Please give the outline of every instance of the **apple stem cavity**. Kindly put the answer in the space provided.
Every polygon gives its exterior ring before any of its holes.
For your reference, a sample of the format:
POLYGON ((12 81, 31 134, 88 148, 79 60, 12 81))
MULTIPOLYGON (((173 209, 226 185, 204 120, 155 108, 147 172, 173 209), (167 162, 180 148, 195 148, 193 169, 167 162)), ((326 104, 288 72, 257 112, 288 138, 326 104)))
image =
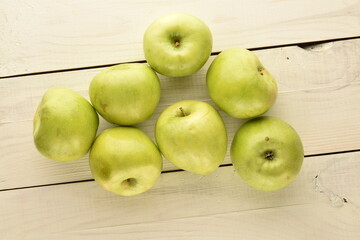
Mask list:
POLYGON ((175 47, 179 47, 180 45, 180 38, 178 36, 174 36, 172 39, 175 46, 175 47))
POLYGON ((128 178, 124 180, 121 182, 122 187, 126 188, 130 188, 134 187, 137 183, 137 180, 134 178, 128 178))
POLYGON ((269 150, 270 151, 266 151, 264 155, 264 157, 265 159, 270 161, 274 159, 274 155, 275 155, 273 151, 269 150))

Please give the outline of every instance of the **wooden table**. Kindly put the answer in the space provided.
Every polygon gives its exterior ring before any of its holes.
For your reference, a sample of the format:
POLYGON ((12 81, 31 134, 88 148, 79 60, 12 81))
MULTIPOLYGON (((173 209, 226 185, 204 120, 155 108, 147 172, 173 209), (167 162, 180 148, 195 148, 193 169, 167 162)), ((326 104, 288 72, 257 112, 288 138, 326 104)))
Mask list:
MULTIPOLYGON (((30 239, 217 239, 360 239, 360 0, 266 0, 214 1, 210 0, 152 1, 79 0, 75 1, 0 0, 0 236, 0 240, 30 239), (299 176, 293 183, 281 190, 273 192, 261 192, 251 188, 235 173, 228 153, 222 166, 209 175, 201 176, 179 170, 165 159, 163 173, 151 191, 132 197, 121 197, 103 190, 93 181, 88 164, 88 156, 74 162, 56 162, 45 158, 35 150, 32 138, 32 117, 45 90, 55 87, 69 88, 88 98, 88 86, 93 76, 105 67, 119 63, 136 61, 145 62, 142 50, 142 39, 145 29, 155 18, 173 12, 188 12, 205 21, 213 33, 213 55, 200 71, 189 77, 174 79, 161 76, 162 94, 160 103, 153 118, 138 126, 153 138, 154 124, 162 109, 179 100, 194 99, 212 103, 205 86, 205 75, 210 63, 220 51, 233 47, 243 47, 253 51, 277 80, 279 91, 277 102, 266 115, 276 116, 288 122, 299 132, 305 146, 305 160, 299 176)), ((235 130, 245 121, 232 118, 221 112, 227 126, 230 146, 235 130)), ((99 132, 114 126, 101 119, 99 132)))

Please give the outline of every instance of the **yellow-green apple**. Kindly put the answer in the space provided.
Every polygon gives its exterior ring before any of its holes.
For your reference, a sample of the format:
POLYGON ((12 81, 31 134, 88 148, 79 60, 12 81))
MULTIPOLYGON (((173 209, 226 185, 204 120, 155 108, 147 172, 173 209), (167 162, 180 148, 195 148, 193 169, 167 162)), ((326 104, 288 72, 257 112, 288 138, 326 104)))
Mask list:
POLYGON ((90 151, 90 169, 95 180, 100 186, 109 191, 122 196, 130 196, 142 193, 150 189, 155 183, 161 173, 162 167, 162 157, 157 147, 147 135, 139 129, 132 127, 115 127, 103 131, 96 139, 90 151))
POLYGON ((90 99, 96 110, 103 118, 112 123, 120 125, 132 125, 140 123, 151 117, 157 106, 160 98, 160 83, 157 74, 147 65, 139 63, 131 63, 127 64, 121 64, 106 68, 95 76, 90 83, 89 91, 90 99))
POLYGON ((143 42, 143 48, 145 57, 149 65, 159 73, 163 75, 174 77, 178 77, 190 75, 200 69, 205 64, 211 53, 212 49, 212 35, 207 25, 195 16, 183 13, 175 13, 163 16, 155 20, 147 29, 144 35, 143 42))
POLYGON ((95 110, 89 102, 83 97, 77 93, 69 89, 59 88, 53 88, 46 92, 37 108, 33 122, 33 136, 35 145, 39 152, 51 159, 61 161, 66 161, 77 160, 86 154, 89 150, 95 138, 99 122, 98 116, 95 110))
POLYGON ((155 135, 158 146, 164 157, 178 167, 193 173, 202 174, 208 174, 215 170, 221 163, 224 159, 227 148, 227 132, 223 121, 217 110, 207 103, 193 100, 186 100, 175 103, 164 110, 159 117, 156 123, 155 130, 155 135))
POLYGON ((259 117, 250 120, 241 126, 236 133, 233 140, 231 148, 231 156, 232 162, 237 172, 243 180, 253 187, 260 190, 269 191, 276 190, 284 187, 294 180, 301 168, 304 155, 303 144, 297 132, 287 123, 277 118, 271 117, 259 117))
POLYGON ((268 111, 275 101, 277 96, 277 86, 276 82, 269 72, 264 67, 256 55, 246 49, 236 48, 232 48, 221 52, 213 61, 208 70, 206 77, 207 88, 212 99, 218 107, 231 116, 237 118, 250 118, 258 116, 268 111))

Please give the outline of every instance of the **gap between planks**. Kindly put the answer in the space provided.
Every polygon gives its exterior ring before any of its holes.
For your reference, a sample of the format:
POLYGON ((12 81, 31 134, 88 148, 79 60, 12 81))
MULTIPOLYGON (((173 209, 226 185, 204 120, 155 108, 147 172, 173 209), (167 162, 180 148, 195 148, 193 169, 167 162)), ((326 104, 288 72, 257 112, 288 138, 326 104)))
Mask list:
POLYGON ((236 233, 243 233, 258 235, 273 228, 265 228, 269 224, 276 228, 269 239, 286 239, 281 229, 288 234, 294 232, 294 239, 351 239, 350 236, 359 236, 360 232, 358 227, 360 212, 359 203, 360 199, 359 176, 359 152, 317 157, 315 159, 305 159, 303 167, 298 176, 290 185, 277 191, 265 192, 256 190, 244 183, 231 167, 223 167, 206 176, 201 176, 185 172, 180 172, 162 176, 152 189, 145 193, 130 198, 117 196, 102 189, 94 183, 84 183, 62 186, 0 193, 0 210, 3 216, 0 220, 0 231, 5 239, 41 239, 64 239, 78 239, 85 235, 96 240, 101 233, 102 239, 112 239, 116 236, 126 236, 132 239, 160 239, 158 235, 170 234, 167 239, 183 239, 184 234, 196 235, 201 233, 210 236, 214 234, 233 234, 224 238, 196 238, 200 239, 235 239, 236 233), (348 202, 339 207, 333 207, 331 199, 323 193, 316 191, 315 177, 320 175, 324 186, 338 197, 346 198, 348 202))
MULTIPOLYGON (((85 67, 71 68, 55 70, 38 72, 29 73, 12 75, 4 76, 0 76, 0 80, 9 78, 22 77, 38 75, 49 74, 66 72, 77 71, 88 70, 100 68, 104 68, 119 64, 132 63, 146 63, 146 60, 139 60, 137 61, 121 62, 109 64, 97 65, 89 66, 85 67)), ((311 46, 315 45, 319 45, 331 42, 337 42, 347 40, 359 39, 360 37, 360 36, 353 36, 355 37, 337 38, 331 39, 318 41, 300 42, 299 43, 283 44, 270 46, 247 48, 248 50, 253 51, 272 49, 285 47, 296 46, 303 48, 306 46, 311 45, 311 46)), ((215 56, 222 52, 212 52, 210 56, 215 56)))
MULTIPOLYGON (((53 186, 78 183, 95 181, 93 180, 95 179, 85 179, 83 180, 73 181, 56 183, 39 185, 30 186, 14 188, 2 189, 0 189, 0 192, 11 191, 24 189, 35 188, 53 186)), ((360 149, 356 149, 354 150, 342 151, 336 152, 332 152, 316 154, 312 154, 306 155, 304 156, 304 160, 307 158, 317 157, 322 156, 326 156, 344 154, 358 152, 360 152, 360 149)), ((162 171, 161 175, 162 174, 166 174, 176 172, 184 172, 184 170, 180 169, 175 169, 171 170, 168 170, 162 171)), ((232 166, 232 163, 228 163, 224 164, 222 164, 218 167, 227 167, 232 166)))

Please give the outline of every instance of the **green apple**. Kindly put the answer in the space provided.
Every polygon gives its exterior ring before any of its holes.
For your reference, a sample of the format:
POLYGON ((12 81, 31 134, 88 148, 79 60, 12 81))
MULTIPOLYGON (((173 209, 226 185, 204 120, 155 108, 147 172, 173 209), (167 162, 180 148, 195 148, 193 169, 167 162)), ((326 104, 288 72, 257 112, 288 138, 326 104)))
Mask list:
POLYGON ((277 118, 271 117, 259 117, 248 121, 239 128, 234 137, 231 148, 231 156, 232 162, 237 172, 243 180, 253 187, 260 190, 269 191, 276 190, 284 187, 294 180, 301 168, 303 160, 304 154, 303 146, 300 138, 296 131, 287 123, 277 118))
POLYGON ((90 168, 95 181, 106 190, 122 196, 130 196, 142 193, 150 189, 155 183, 161 173, 162 167, 162 157, 157 147, 145 133, 138 129, 133 127, 115 127, 104 131, 97 137, 90 151, 90 168))
POLYGON ((170 106, 163 111, 156 122, 155 131, 155 135, 158 146, 164 157, 178 167, 193 173, 202 174, 207 174, 215 170, 221 163, 224 159, 227 149, 227 134, 223 120, 217 111, 210 105, 203 102, 191 100, 187 100, 178 102, 170 106))
POLYGON ((89 89, 90 100, 100 115, 109 122, 120 125, 132 125, 140 123, 151 117, 157 107, 160 97, 160 83, 157 74, 147 65, 139 63, 130 63, 128 64, 120 64, 105 69, 96 75, 92 80, 89 89))
POLYGON ((99 122, 98 116, 95 110, 88 101, 77 93, 71 90, 62 88, 55 88, 47 91, 42 98, 41 102, 38 106, 34 117, 33 126, 33 135, 35 145, 39 152, 50 159, 62 161, 69 161, 78 159, 85 155, 89 150, 95 138, 99 122))
POLYGON ((178 77, 190 75, 200 69, 205 64, 211 53, 212 49, 212 35, 206 24, 199 19, 191 15, 183 13, 175 13, 173 14, 165 15, 155 20, 147 29, 144 35, 143 42, 143 48, 145 57, 149 65, 159 73, 163 75, 174 77, 178 77))
POLYGON ((268 111, 275 101, 277 96, 277 85, 274 79, 261 63, 257 56, 245 49, 237 48, 233 48, 221 52, 214 60, 210 66, 207 73, 206 80, 208 90, 211 97, 218 107, 231 116, 237 118, 250 118, 258 116, 268 111))

